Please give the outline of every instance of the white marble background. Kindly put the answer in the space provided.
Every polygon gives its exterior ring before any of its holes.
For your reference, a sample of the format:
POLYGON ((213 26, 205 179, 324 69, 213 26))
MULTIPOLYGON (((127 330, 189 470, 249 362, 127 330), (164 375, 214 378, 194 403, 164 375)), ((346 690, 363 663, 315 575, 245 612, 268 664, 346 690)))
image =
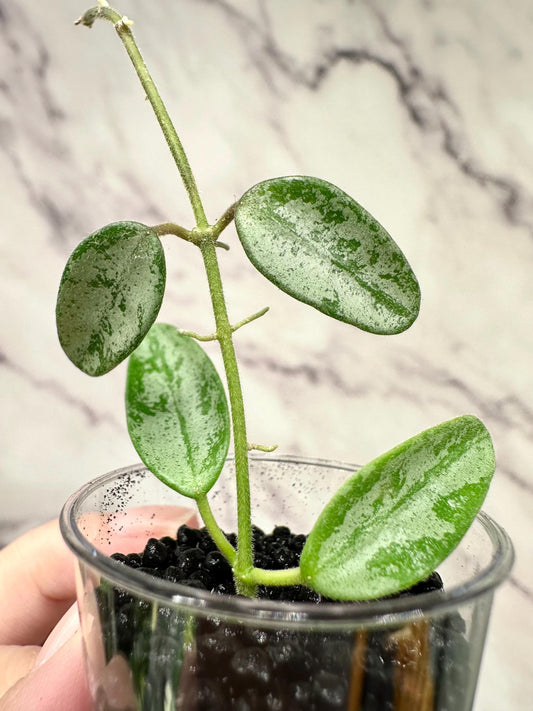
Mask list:
MULTIPOLYGON (((426 427, 467 411, 482 417, 494 437, 499 465, 485 508, 507 528, 514 541, 518 558, 511 578, 497 596, 475 711, 525 711, 532 706, 533 552, 531 519, 533 512, 533 90, 533 7, 530 1, 424 0, 123 0, 118 9, 135 20, 134 31, 186 145, 211 221, 256 181, 281 174, 313 174, 334 182, 365 205, 395 236, 419 277, 423 294, 421 317, 407 333, 389 339, 357 332, 277 293, 245 260, 232 227, 224 236, 233 248, 221 255, 232 317, 236 321, 268 304, 272 312, 237 335, 252 440, 278 444, 281 452, 363 462, 426 427)), ((90 31, 71 22, 87 8, 81 0, 0 0, 0 252, 0 393, 0 539, 4 542, 21 530, 57 514, 65 496, 91 477, 138 459, 126 436, 122 401, 124 369, 96 381, 74 370, 58 346, 54 321, 55 294, 66 257, 81 238, 110 221, 130 219, 152 224, 170 219, 192 227, 191 212, 158 128, 112 26, 100 22, 90 31)), ((191 246, 173 239, 169 243, 169 289, 161 319, 207 333, 212 325, 199 257, 191 246)))

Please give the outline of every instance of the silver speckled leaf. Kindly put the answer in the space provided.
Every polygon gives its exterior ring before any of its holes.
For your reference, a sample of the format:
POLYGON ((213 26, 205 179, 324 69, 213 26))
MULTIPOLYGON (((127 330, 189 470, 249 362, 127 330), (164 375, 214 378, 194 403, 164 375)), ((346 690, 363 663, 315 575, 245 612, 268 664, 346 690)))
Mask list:
POLYGON ((126 409, 128 428, 132 442, 141 458, 150 470, 167 485, 188 497, 195 498, 208 492, 219 476, 227 455, 230 437, 229 411, 224 389, 218 373, 206 353, 192 338, 182 335, 173 326, 159 323, 154 325, 140 346, 130 357, 126 385, 126 409))
POLYGON ((118 365, 138 346, 156 319, 164 294, 166 275, 164 252, 158 236, 151 228, 136 222, 118 222, 110 224, 87 237, 74 251, 67 262, 60 284, 56 308, 56 317, 59 340, 66 354, 77 367, 91 376, 103 375, 118 365))
POLYGON ((300 564, 303 578, 310 586, 323 594, 338 599, 368 599, 395 593, 426 577, 453 551, 470 526, 486 495, 495 469, 494 452, 490 436, 483 424, 473 416, 462 416, 425 431, 377 458, 355 473, 335 495, 323 511, 309 536, 302 553, 300 564))
POLYGON ((235 219, 237 232, 249 259, 263 275, 288 294, 330 316, 376 334, 394 334, 406 330, 417 317, 420 305, 420 291, 418 283, 403 253, 382 226, 361 206, 336 186, 317 178, 297 176, 272 179, 259 183, 246 192, 237 205, 235 219))

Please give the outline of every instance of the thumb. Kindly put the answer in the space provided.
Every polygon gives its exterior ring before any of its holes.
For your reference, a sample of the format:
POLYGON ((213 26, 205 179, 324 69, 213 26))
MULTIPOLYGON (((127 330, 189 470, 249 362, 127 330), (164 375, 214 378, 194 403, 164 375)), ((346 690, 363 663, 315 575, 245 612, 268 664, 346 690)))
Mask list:
POLYGON ((28 674, 31 669, 35 666, 36 660, 41 650, 40 646, 0 645, 0 698, 20 679, 28 674))
POLYGON ((74 636, 65 643, 56 653, 18 682, 0 700, 0 711, 93 711, 83 663, 81 635, 78 631, 74 636))

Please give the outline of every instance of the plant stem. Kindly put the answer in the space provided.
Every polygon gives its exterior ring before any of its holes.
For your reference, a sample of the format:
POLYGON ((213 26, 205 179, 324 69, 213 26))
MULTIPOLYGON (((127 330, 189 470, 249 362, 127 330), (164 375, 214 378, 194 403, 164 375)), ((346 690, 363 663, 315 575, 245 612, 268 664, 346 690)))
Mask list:
POLYGON ((108 6, 99 6, 88 11, 77 22, 91 27, 95 20, 99 18, 105 19, 113 23, 119 37, 123 43, 158 121, 187 191, 195 217, 196 223, 199 228, 207 228, 208 224, 197 186, 187 157, 180 140, 154 82, 147 68, 128 24, 120 13, 108 6))
POLYGON ((278 570, 270 570, 257 568, 253 568, 244 576, 246 580, 255 584, 274 586, 298 585, 302 584, 302 580, 300 568, 293 568, 278 570))
POLYGON ((242 327, 263 316, 268 312, 270 307, 265 307, 257 312, 243 319, 232 326, 232 331, 234 332, 242 327))
POLYGON ((232 335, 233 330, 229 322, 215 246, 213 240, 205 240, 200 246, 206 271, 215 319, 217 338, 219 342, 225 370, 229 393, 234 441, 237 495, 238 539, 237 557, 234 565, 237 593, 252 597, 255 593, 255 585, 244 583, 240 580, 244 573, 253 567, 253 560, 248 455, 248 446, 242 390, 232 335))
MULTIPOLYGON (((234 565, 236 589, 239 594, 254 596, 256 592, 256 584, 242 582, 239 577, 253 568, 253 558, 247 436, 242 392, 236 356, 232 338, 233 330, 228 316, 216 250, 216 241, 220 233, 232 221, 234 214, 234 204, 227 210, 213 227, 209 225, 189 162, 169 115, 147 68, 130 29, 130 21, 108 6, 104 4, 87 11, 77 22, 92 27, 96 19, 101 18, 111 21, 126 49, 159 123, 188 193, 196 221, 196 228, 187 233, 186 238, 198 245, 203 256, 216 324, 216 337, 219 342, 227 381, 230 403, 235 455, 238 519, 238 547, 234 565)), ((212 526, 214 520, 204 501, 200 505, 216 537, 219 529, 212 526)), ((185 238, 185 233, 180 229, 172 231, 185 238)), ((159 229, 166 229, 170 226, 166 224, 159 229)))
POLYGON ((193 331, 181 330, 180 328, 179 333, 182 335, 192 338, 201 342, 208 342, 217 340, 217 336, 216 333, 205 335, 199 334, 193 331))
POLYGON ((171 234, 175 235, 186 241, 192 242, 192 236, 190 231, 174 223, 168 222, 169 223, 164 223, 153 226, 152 228, 156 233, 160 237, 171 234))
POLYGON ((224 213, 215 224, 212 229, 215 237, 218 237, 221 233, 233 220, 235 215, 235 211, 237 203, 233 203, 224 213))
POLYGON ((235 550, 228 540, 216 521, 214 517, 210 506, 207 497, 204 495, 196 500, 197 505, 202 519, 215 543, 219 549, 227 559, 231 565, 234 565, 236 554, 235 550))
POLYGON ((268 453, 275 451, 278 447, 278 445, 263 445, 256 443, 248 443, 248 450, 251 451, 253 450, 268 453))

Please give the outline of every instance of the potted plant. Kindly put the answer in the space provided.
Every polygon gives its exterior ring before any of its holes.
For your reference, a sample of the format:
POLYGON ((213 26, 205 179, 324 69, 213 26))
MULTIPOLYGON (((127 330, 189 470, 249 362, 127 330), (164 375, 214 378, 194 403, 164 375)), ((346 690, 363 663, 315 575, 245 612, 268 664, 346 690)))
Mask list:
POLYGON ((357 470, 339 464, 267 455, 271 447, 249 443, 234 338, 235 331, 265 315, 266 308, 233 324, 228 315, 218 260, 222 233, 233 221, 245 252, 259 272, 286 293, 330 316, 374 334, 392 335, 406 330, 418 316, 421 289, 405 257, 387 232, 363 207, 331 183, 305 176, 275 178, 253 186, 210 225, 184 149, 135 42, 128 20, 102 0, 77 21, 90 28, 98 18, 112 22, 126 49, 157 118, 189 196, 196 223, 192 230, 170 222, 154 226, 118 221, 99 230, 81 242, 69 258, 60 285, 56 310, 59 340, 72 362, 90 376, 104 375, 129 357, 126 387, 126 413, 129 435, 144 464, 108 474, 87 485, 67 502, 61 518, 63 535, 80 560, 79 602, 89 678, 96 709, 111 711, 343 709, 351 711, 466 711, 471 708, 493 591, 509 570, 513 554, 505 532, 479 511, 496 468, 490 435, 478 419, 468 414, 438 425, 406 441, 357 470), (162 237, 177 236, 201 251, 216 325, 213 334, 198 334, 156 321, 165 291, 166 268, 162 237), (227 388, 199 343, 219 342, 227 388), (202 527, 191 518, 176 531, 184 510, 183 500, 195 502, 202 527), (231 439, 235 456, 227 458, 231 439))

